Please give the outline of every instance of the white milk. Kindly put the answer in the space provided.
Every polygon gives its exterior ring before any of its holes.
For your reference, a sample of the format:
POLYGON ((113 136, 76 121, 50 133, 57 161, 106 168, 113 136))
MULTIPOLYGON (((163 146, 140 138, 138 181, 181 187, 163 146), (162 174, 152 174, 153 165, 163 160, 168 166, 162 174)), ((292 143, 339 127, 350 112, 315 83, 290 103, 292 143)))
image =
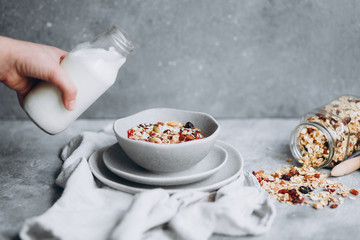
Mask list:
POLYGON ((77 88, 76 106, 75 110, 69 111, 64 107, 60 90, 53 85, 47 82, 41 82, 33 89, 29 93, 24 100, 23 107, 28 116, 42 129, 49 134, 57 134, 65 129, 76 119, 93 103, 115 82, 118 70, 124 63, 127 58, 120 54, 111 46, 108 51, 101 48, 96 48, 80 49, 69 53, 67 57, 62 61, 61 65, 75 84, 77 88))

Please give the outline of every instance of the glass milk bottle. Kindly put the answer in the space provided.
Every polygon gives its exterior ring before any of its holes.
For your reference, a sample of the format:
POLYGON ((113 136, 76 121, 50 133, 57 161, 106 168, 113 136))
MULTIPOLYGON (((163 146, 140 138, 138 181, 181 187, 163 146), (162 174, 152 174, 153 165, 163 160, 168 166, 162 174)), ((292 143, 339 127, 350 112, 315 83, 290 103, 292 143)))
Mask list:
POLYGON ((99 36, 93 41, 80 44, 71 51, 61 63, 61 65, 75 84, 77 88, 76 107, 73 111, 67 110, 63 104, 60 90, 52 84, 48 82, 42 81, 31 90, 25 98, 23 104, 23 108, 29 117, 36 125, 49 134, 56 134, 64 130, 104 93, 109 87, 113 85, 116 79, 118 71, 125 61, 128 54, 132 51, 133 47, 132 43, 127 39, 123 32, 114 26, 105 33, 99 36))

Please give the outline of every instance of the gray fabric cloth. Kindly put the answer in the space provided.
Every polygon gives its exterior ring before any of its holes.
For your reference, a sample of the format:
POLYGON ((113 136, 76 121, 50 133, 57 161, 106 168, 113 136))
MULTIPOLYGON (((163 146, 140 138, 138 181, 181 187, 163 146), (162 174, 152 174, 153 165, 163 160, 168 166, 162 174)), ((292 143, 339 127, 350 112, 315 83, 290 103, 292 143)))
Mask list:
POLYGON ((254 235, 262 234, 269 230, 275 216, 274 203, 261 188, 253 175, 245 172, 237 179, 213 193, 190 191, 180 191, 171 195, 161 188, 143 192, 134 195, 111 189, 96 182, 90 170, 87 160, 93 152, 116 142, 116 141, 109 127, 100 132, 85 132, 74 138, 65 146, 62 152, 64 163, 56 182, 60 186, 64 188, 63 194, 55 204, 42 215, 28 219, 21 229, 20 236, 22 240, 50 239, 74 240, 79 239, 95 240, 146 239, 177 239, 196 240, 207 239, 213 234, 222 234, 231 236, 254 235))

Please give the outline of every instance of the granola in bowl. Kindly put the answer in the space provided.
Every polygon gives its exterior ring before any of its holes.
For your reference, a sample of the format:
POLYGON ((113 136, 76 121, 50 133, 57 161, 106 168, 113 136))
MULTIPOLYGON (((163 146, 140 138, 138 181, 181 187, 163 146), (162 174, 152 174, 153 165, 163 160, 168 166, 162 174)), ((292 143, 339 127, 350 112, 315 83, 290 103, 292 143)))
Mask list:
POLYGON ((155 143, 160 144, 173 144, 190 141, 198 139, 202 139, 205 137, 201 133, 200 129, 194 127, 194 125, 190 122, 185 123, 187 124, 182 124, 176 121, 171 121, 169 122, 158 122, 154 124, 152 123, 144 123, 132 128, 128 130, 128 138, 131 139, 155 143))

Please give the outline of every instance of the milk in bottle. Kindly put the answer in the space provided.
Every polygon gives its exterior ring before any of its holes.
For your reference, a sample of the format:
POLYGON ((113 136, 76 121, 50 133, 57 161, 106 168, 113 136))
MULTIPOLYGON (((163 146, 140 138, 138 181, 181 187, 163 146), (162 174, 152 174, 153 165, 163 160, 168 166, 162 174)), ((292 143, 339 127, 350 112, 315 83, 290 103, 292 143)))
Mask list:
POLYGON ((27 114, 41 129, 50 134, 56 134, 64 130, 88 108, 93 103, 115 82, 118 71, 125 61, 127 56, 133 48, 133 45, 117 27, 112 27, 108 31, 91 42, 81 44, 74 48, 60 64, 75 84, 77 88, 76 107, 73 111, 67 110, 63 104, 60 90, 52 84, 44 81, 39 83, 35 88, 31 90, 25 98, 23 104, 23 108, 27 114))

